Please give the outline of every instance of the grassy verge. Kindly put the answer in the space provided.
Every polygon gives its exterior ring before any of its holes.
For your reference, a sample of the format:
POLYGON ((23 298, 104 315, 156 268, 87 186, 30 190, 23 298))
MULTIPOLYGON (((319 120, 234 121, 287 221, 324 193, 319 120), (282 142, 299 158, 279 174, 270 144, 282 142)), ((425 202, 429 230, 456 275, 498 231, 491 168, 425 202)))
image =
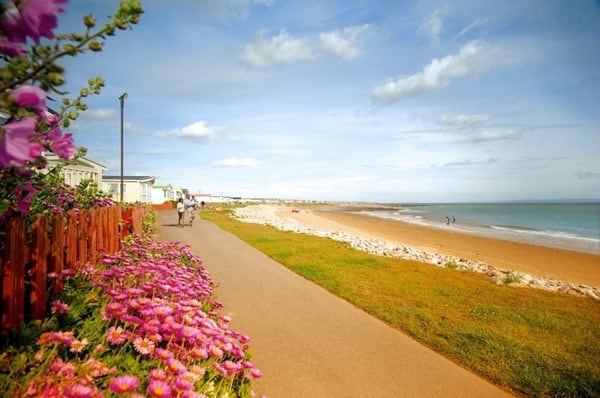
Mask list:
POLYGON ((297 273, 318 284, 465 367, 470 369, 496 384, 526 396, 561 396, 600 397, 600 301, 529 289, 495 285, 484 275, 433 266, 405 260, 374 256, 352 249, 346 244, 329 239, 281 231, 272 227, 236 221, 224 212, 204 211, 202 217, 217 224, 297 273))

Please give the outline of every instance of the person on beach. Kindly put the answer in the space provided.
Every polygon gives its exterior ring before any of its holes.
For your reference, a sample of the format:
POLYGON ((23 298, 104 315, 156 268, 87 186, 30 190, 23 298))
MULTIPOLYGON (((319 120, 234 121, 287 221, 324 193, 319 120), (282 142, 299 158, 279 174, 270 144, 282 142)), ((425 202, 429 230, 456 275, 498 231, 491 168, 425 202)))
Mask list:
POLYGON ((178 225, 182 227, 182 223, 185 211, 185 207, 184 203, 183 198, 179 198, 177 205, 178 219, 178 225))

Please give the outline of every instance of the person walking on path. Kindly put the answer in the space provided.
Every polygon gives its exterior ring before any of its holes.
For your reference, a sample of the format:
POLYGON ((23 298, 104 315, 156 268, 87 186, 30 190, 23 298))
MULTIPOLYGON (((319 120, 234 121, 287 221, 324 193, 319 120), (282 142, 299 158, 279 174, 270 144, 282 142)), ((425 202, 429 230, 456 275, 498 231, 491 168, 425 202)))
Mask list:
POLYGON ((179 226, 182 226, 183 219, 185 211, 185 207, 184 203, 183 198, 179 198, 177 205, 178 223, 179 226))
POLYGON ((253 390, 270 398, 307 397, 349 398, 377 397, 412 398, 465 397, 508 398, 512 395, 458 365, 309 281, 291 271, 233 235, 218 228, 215 224, 199 219, 194 227, 196 233, 190 234, 179 229, 168 227, 169 212, 159 212, 162 240, 184 242, 200 258, 218 287, 216 293, 224 307, 220 312, 231 317, 236 329, 251 337, 252 361, 263 372, 264 377, 253 382, 253 390))
POLYGON ((186 195, 186 199, 184 201, 185 208, 189 216, 189 225, 192 226, 194 218, 195 218, 195 210, 196 206, 195 199, 193 200, 190 194, 186 195))

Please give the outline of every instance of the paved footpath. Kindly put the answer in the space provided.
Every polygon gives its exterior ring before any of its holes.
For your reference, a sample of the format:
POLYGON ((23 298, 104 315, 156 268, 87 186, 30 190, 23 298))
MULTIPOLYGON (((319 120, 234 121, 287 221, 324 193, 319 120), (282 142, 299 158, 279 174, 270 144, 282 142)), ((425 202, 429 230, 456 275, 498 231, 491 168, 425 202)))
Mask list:
POLYGON ((295 274, 231 234, 223 231, 214 224, 197 218, 193 226, 178 227, 175 211, 159 212, 161 239, 189 244, 193 252, 201 258, 216 284, 215 295, 225 305, 221 312, 232 317, 231 329, 247 334, 251 339, 252 360, 265 376, 253 382, 255 392, 273 398, 293 398, 316 397, 320 398, 383 397, 470 397, 511 397, 507 393, 420 344, 311 282, 295 274))

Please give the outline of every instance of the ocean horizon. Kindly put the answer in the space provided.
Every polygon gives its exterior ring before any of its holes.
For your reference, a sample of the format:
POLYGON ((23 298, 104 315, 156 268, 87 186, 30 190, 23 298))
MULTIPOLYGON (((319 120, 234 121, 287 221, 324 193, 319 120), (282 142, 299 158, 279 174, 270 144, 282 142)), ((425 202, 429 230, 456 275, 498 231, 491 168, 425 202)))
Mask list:
POLYGON ((523 200, 519 201, 472 203, 382 203, 380 208, 366 208, 358 211, 362 214, 443 229, 506 240, 595 254, 600 254, 600 200, 586 200, 563 201, 553 200, 537 201, 523 200))

